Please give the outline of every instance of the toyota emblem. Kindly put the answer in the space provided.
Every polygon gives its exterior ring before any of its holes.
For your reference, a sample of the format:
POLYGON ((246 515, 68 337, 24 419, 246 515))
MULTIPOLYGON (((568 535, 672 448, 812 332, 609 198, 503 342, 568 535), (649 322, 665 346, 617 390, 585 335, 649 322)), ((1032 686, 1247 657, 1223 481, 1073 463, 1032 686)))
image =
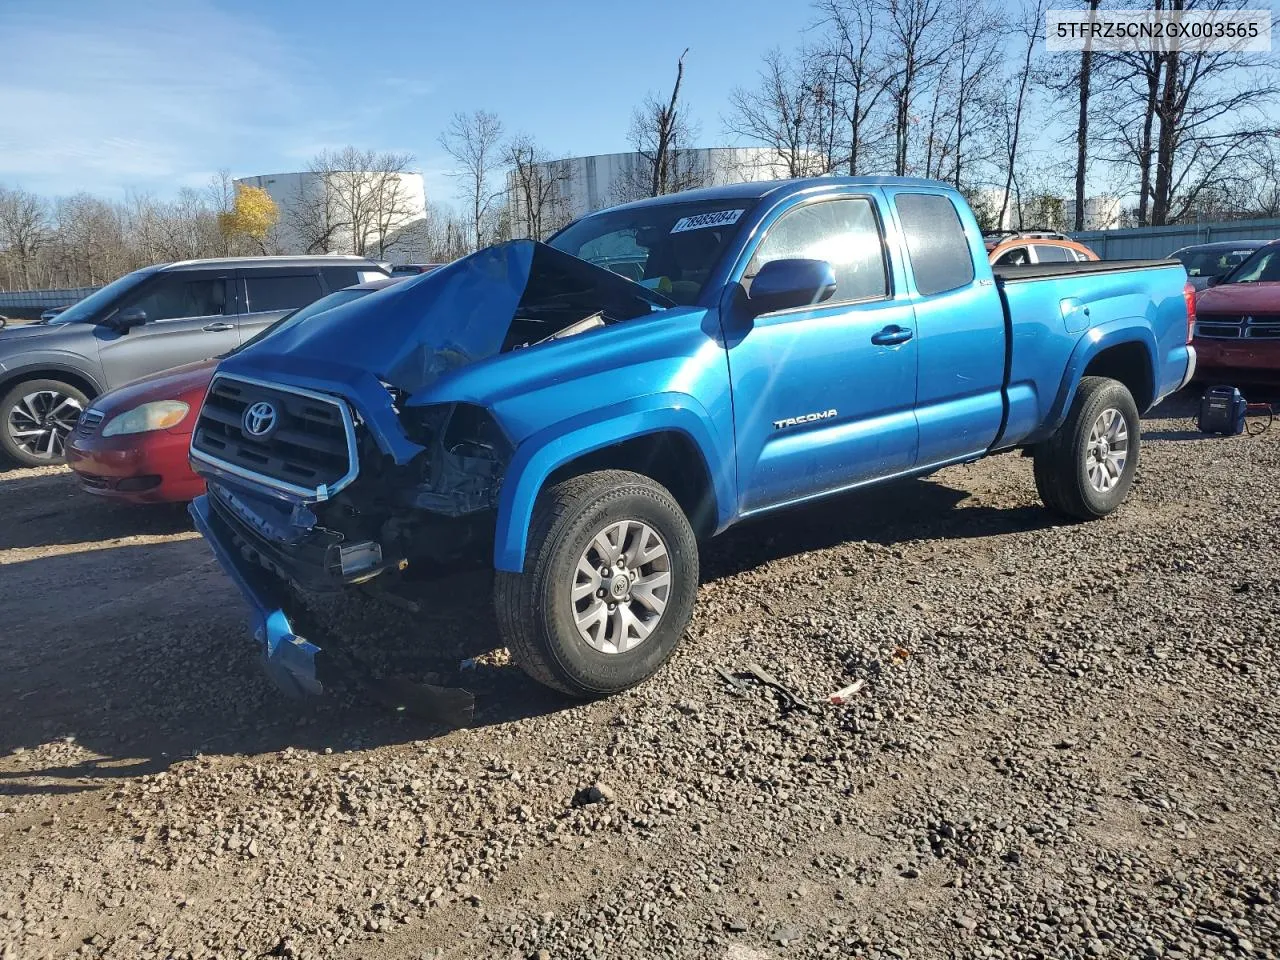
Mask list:
POLYGON ((260 401, 250 405, 245 411, 242 422, 246 433, 254 438, 262 438, 268 435, 276 426, 277 414, 273 405, 265 401, 260 401))

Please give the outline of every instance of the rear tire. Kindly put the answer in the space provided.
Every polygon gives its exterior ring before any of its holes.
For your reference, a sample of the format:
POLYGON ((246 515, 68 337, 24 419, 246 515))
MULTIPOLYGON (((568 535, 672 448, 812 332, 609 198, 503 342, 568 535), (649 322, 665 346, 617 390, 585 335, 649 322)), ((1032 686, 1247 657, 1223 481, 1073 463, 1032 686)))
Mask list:
POLYGON ((679 644, 692 615, 699 577, 697 543, 689 521, 670 493, 651 479, 634 473, 609 469, 572 478, 545 489, 536 502, 530 527, 523 574, 498 571, 495 584, 495 606, 500 630, 516 662, 533 680, 576 697, 585 698, 611 694, 638 684, 657 672, 679 644))
POLYGON ((1117 509, 1127 496, 1139 463, 1140 447, 1140 417, 1131 393, 1121 382, 1101 377, 1085 377, 1081 381, 1065 421, 1053 436, 1034 450, 1034 473, 1037 489, 1046 507, 1053 512, 1078 521, 1102 518, 1117 509))
POLYGON ((25 467, 57 465, 65 463, 64 444, 79 417, 89 405, 89 400, 81 390, 67 383, 46 379, 37 379, 15 384, 0 400, 0 451, 9 459, 25 467))

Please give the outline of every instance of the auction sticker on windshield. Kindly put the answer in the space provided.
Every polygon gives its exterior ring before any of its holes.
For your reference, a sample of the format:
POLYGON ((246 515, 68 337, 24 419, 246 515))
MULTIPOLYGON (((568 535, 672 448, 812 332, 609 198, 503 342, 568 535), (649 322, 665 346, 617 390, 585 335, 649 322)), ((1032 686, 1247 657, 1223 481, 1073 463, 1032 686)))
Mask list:
POLYGON ((736 223, 745 211, 740 209, 711 212, 683 218, 676 222, 669 233, 673 234, 698 229, 730 225, 736 223))

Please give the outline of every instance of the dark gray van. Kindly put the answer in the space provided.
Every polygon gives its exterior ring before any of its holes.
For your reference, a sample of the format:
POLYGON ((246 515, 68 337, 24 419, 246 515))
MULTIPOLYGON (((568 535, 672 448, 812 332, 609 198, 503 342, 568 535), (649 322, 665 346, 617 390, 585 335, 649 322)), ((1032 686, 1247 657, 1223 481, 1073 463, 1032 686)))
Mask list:
POLYGON ((188 261, 148 267, 123 276, 46 321, 0 330, 0 452, 23 466, 62 463, 64 440, 89 400, 107 390, 169 368, 223 354, 239 346, 286 313, 345 287, 386 276, 386 270, 365 258, 340 256, 238 258, 188 261))

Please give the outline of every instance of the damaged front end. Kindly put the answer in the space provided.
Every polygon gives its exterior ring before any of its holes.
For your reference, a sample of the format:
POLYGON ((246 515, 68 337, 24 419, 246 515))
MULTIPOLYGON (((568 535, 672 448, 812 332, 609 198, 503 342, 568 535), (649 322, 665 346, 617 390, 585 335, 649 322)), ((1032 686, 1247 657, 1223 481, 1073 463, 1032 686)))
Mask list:
POLYGON ((319 647, 296 633, 285 609, 294 590, 323 593, 369 584, 387 590, 389 580, 446 573, 491 557, 496 505, 515 446, 489 408, 477 402, 440 400, 442 382, 452 371, 667 308, 671 302, 637 284, 541 244, 521 240, 480 252, 423 277, 309 318, 228 358, 218 368, 192 436, 191 463, 207 479, 208 493, 192 505, 194 521, 252 608, 252 627, 273 677, 289 692, 320 692, 314 664, 319 647))

